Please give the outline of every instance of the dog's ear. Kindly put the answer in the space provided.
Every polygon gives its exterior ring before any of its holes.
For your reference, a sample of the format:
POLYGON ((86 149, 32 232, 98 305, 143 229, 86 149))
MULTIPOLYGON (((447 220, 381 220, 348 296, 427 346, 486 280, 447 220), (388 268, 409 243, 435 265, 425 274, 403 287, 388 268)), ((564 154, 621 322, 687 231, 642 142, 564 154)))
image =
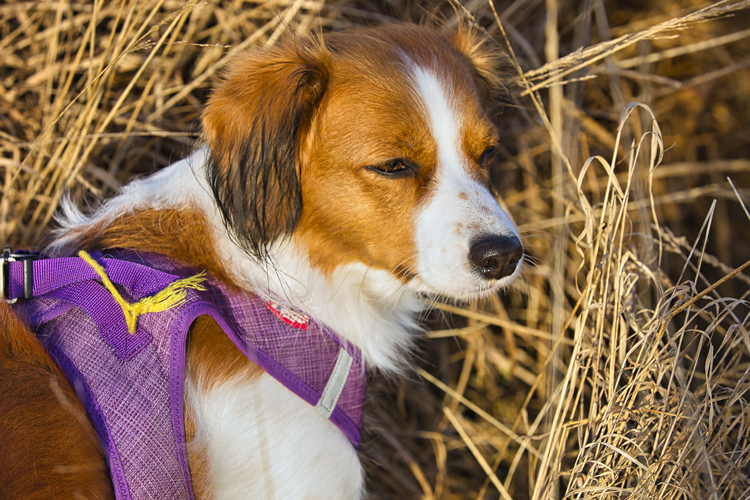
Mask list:
POLYGON ((208 178, 219 209, 229 232, 244 250, 258 258, 266 257, 269 243, 293 231, 299 219, 302 205, 299 176, 300 144, 309 128, 312 115, 325 90, 328 78, 325 49, 321 42, 308 40, 284 43, 269 51, 248 53, 234 61, 230 70, 210 97, 202 117, 204 139, 210 149, 208 178))
POLYGON ((465 22, 459 24, 458 28, 452 28, 446 35, 448 40, 466 59, 473 72, 474 80, 486 105, 495 106, 509 105, 512 101, 511 92, 507 85, 512 80, 512 63, 505 50, 500 47, 497 42, 479 28, 465 22))

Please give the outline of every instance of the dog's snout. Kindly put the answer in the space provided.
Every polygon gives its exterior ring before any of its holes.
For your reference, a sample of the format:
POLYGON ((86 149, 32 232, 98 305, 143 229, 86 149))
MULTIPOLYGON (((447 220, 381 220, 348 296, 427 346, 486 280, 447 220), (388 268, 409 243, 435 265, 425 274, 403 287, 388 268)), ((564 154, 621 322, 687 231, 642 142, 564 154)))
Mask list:
POLYGON ((502 236, 493 235, 482 237, 473 242, 470 248, 469 255, 470 260, 474 267, 487 279, 500 279, 513 274, 524 254, 523 248, 519 239, 515 236, 502 236))

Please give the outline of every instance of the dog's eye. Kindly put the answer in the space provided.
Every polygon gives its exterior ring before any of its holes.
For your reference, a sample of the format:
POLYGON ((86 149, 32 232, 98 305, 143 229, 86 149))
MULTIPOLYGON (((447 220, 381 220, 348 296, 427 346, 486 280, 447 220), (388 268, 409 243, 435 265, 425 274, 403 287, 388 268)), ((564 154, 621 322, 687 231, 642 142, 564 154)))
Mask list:
POLYGON ((486 168, 491 164, 495 154, 496 149, 495 146, 490 146, 481 154, 479 161, 480 165, 486 168))
POLYGON ((384 163, 378 166, 379 170, 384 172, 391 173, 398 172, 404 170, 406 167, 404 163, 401 159, 394 159, 396 160, 391 160, 384 163))
POLYGON ((371 167, 370 168, 376 171, 381 174, 390 175, 388 176, 394 175, 407 174, 410 170, 410 168, 406 161, 402 159, 392 159, 371 167))

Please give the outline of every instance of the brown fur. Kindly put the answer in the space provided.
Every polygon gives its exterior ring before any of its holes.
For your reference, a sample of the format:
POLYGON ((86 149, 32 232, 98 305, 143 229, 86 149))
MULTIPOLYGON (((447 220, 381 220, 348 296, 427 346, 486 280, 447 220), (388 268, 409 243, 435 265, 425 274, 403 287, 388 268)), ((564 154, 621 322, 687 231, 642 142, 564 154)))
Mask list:
POLYGON ((215 277, 230 285, 236 285, 222 265, 215 251, 214 239, 204 214, 198 210, 184 209, 166 209, 162 210, 146 209, 123 214, 105 226, 98 224, 80 228, 71 246, 60 249, 62 254, 74 255, 81 249, 88 251, 119 248, 129 248, 158 253, 179 261, 207 271, 215 277))
POLYGON ((0 424, 2 443, 0 458, 0 497, 9 499, 46 500, 85 498, 115 498, 109 476, 96 435, 85 415, 85 411, 67 380, 36 338, 11 310, 4 300, 0 300, 0 424))

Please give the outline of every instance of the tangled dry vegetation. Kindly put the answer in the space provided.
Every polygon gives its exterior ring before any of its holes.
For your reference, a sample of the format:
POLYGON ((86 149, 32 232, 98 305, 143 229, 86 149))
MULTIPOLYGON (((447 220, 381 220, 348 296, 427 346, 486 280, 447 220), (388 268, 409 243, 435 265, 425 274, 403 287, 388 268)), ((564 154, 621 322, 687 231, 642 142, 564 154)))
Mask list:
POLYGON ((402 380, 372 379, 364 453, 372 498, 536 498, 750 499, 748 284, 750 216, 741 200, 750 200, 750 18, 747 0, 710 4, 697 0, 650 2, 639 0, 495 0, 494 7, 486 0, 445 3, 380 0, 181 1, 177 0, 41 1, 6 0, 0 7, 0 236, 14 246, 36 246, 49 225, 60 198, 67 191, 82 205, 109 196, 134 175, 152 172, 187 154, 198 135, 197 119, 211 83, 231 55, 248 47, 270 45, 290 32, 341 29, 405 19, 440 19, 448 25, 457 17, 482 25, 504 51, 509 45, 521 66, 507 80, 517 95, 516 108, 498 117, 505 143, 493 176, 522 231, 529 256, 523 283, 507 295, 467 307, 435 303, 414 372, 402 380))

